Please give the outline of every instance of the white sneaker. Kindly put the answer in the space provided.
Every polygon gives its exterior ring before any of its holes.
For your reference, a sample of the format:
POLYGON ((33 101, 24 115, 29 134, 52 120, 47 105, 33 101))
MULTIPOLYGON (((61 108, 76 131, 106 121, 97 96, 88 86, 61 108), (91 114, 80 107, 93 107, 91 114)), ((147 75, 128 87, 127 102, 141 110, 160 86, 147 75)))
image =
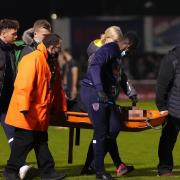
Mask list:
POLYGON ((26 165, 22 166, 19 170, 19 175, 20 179, 24 179, 26 176, 28 172, 32 167, 31 165, 26 165))

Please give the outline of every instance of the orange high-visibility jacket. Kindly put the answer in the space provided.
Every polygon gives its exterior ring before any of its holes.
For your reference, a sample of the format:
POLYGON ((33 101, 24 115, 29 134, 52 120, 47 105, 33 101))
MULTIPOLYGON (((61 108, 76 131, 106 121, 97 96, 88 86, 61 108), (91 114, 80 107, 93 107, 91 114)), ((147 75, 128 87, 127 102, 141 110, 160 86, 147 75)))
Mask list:
POLYGON ((29 130, 42 131, 46 131, 48 128, 50 113, 51 108, 61 111, 66 111, 66 101, 64 92, 59 75, 58 69, 56 69, 56 78, 54 87, 51 91, 50 86, 51 73, 47 61, 48 55, 47 50, 43 43, 38 45, 37 50, 33 51, 34 52, 28 54, 23 57, 18 66, 18 71, 16 79, 14 85, 14 89, 6 117, 5 122, 10 125, 20 128, 29 130), (25 115, 20 111, 29 111, 25 115))

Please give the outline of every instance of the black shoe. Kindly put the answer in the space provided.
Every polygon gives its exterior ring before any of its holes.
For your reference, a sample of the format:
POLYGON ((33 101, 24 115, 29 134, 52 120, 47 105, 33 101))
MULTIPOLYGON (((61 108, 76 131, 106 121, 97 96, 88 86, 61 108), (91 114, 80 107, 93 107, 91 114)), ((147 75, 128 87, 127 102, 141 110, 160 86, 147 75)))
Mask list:
POLYGON ((60 173, 55 172, 45 175, 44 174, 41 178, 41 180, 60 180, 64 178, 65 178, 66 174, 64 173, 60 173))
POLYGON ((173 171, 167 171, 169 170, 166 171, 158 172, 158 176, 176 176, 171 172, 173 171))
POLYGON ((85 165, 82 169, 80 174, 83 175, 90 175, 95 174, 95 172, 94 168, 90 166, 89 167, 85 167, 85 165))
POLYGON ((169 172, 165 173, 159 174, 159 176, 175 176, 172 172, 169 172))
POLYGON ((114 180, 112 176, 108 173, 104 171, 102 172, 97 172, 96 175, 96 180, 114 180))
POLYGON ((19 176, 17 175, 19 174, 7 172, 6 169, 3 173, 3 178, 4 176, 5 180, 20 180, 19 176))

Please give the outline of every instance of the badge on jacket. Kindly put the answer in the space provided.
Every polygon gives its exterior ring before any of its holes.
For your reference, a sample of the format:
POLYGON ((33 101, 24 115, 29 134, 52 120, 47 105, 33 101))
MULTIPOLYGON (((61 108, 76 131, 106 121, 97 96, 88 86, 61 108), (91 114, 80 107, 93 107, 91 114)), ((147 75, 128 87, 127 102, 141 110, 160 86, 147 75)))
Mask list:
POLYGON ((93 103, 92 106, 94 111, 98 111, 99 109, 99 103, 93 103))

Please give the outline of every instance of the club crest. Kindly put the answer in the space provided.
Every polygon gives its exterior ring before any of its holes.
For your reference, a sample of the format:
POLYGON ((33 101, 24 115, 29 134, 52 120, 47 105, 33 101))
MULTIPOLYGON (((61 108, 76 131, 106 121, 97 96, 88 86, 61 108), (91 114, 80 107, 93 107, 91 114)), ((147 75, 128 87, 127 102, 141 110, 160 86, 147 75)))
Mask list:
POLYGON ((99 109, 99 103, 93 103, 92 106, 94 111, 98 111, 99 109))

